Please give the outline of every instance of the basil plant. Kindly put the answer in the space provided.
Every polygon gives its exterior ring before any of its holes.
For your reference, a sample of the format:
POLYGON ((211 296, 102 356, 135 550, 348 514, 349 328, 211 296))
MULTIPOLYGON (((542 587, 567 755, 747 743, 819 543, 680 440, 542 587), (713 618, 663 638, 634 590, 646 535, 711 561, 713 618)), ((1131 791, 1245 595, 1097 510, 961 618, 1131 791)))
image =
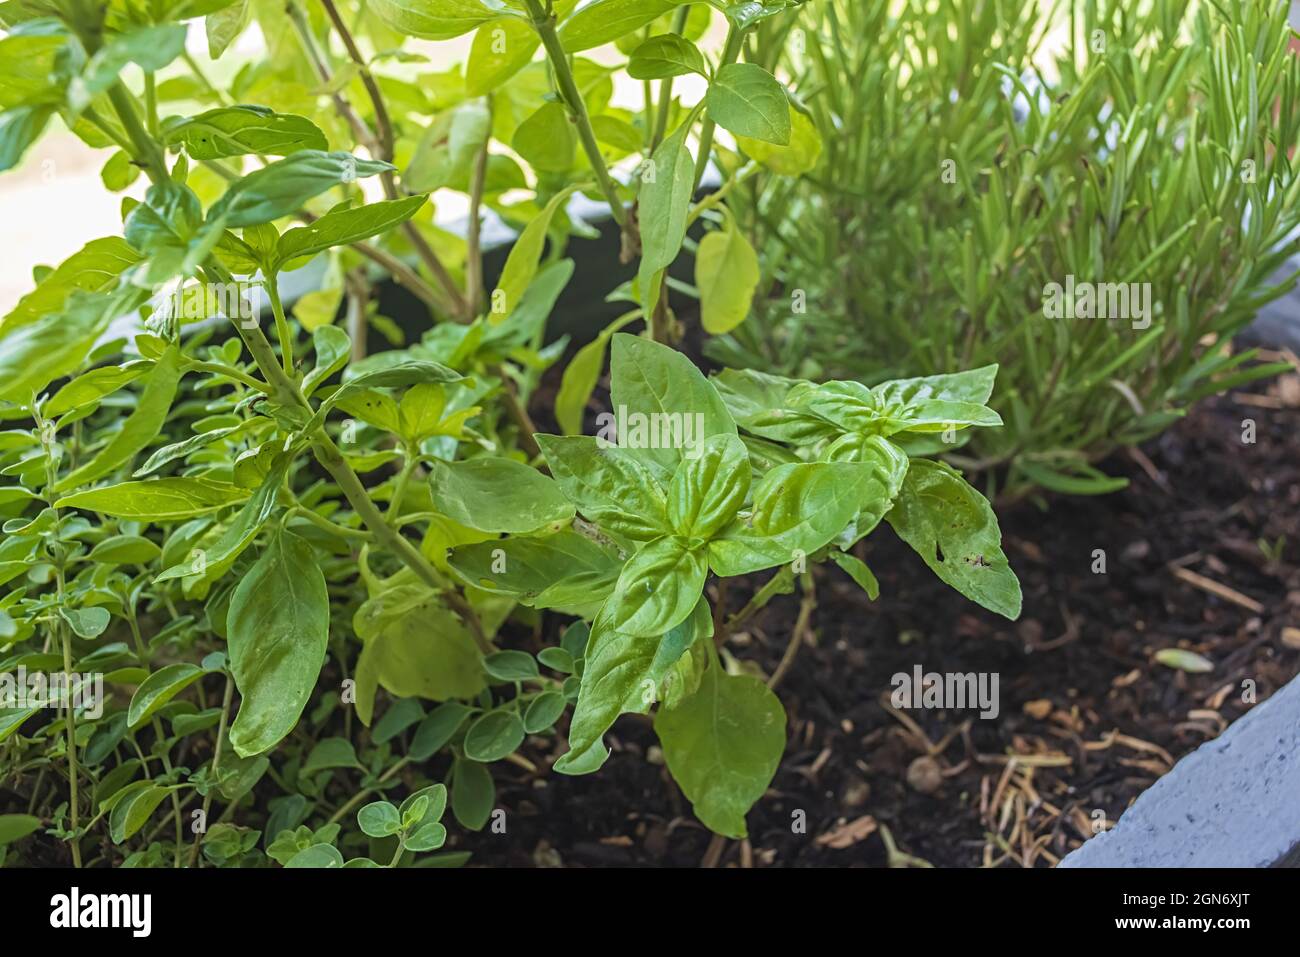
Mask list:
POLYGON ((801 102, 745 52, 753 30, 796 13, 792 0, 678 3, 665 0, 6 0, 0 9, 0 171, 19 167, 42 135, 73 137, 102 157, 103 188, 121 195, 121 229, 89 237, 60 265, 35 269, 33 288, 0 319, 0 778, 20 801, 0 806, 0 861, 88 865, 361 867, 461 863, 442 818, 476 831, 498 814, 492 765, 503 760, 537 774, 536 743, 551 738, 560 773, 595 771, 608 754, 601 740, 619 714, 652 709, 669 768, 707 826, 734 837, 773 776, 785 742, 785 716, 775 692, 723 655, 728 634, 779 593, 815 588, 812 566, 831 561, 876 597, 876 580, 852 549, 885 519, 944 581, 997 613, 1017 615, 1020 597, 988 505, 955 471, 922 458, 934 433, 999 424, 987 405, 995 368, 865 388, 724 371, 710 381, 675 347, 693 321, 718 334, 746 321, 760 265, 727 200, 760 170, 787 177, 811 168, 822 146, 801 102), (569 210, 577 193, 608 204, 630 280, 608 292, 630 308, 566 361, 551 408, 538 408, 542 376, 569 352, 545 327, 574 271, 567 240, 596 232, 569 210), (496 218, 517 233, 500 273, 488 279, 483 225, 496 218), (740 613, 710 602, 712 576, 745 589, 771 569, 740 613), (582 435, 609 354, 613 399, 596 435, 582 435), (464 64, 438 64, 438 42, 472 34, 464 64), (434 201, 465 203, 469 219, 453 229, 434 201), (668 273, 684 251, 694 253, 694 283, 668 273), (616 88, 644 94, 639 108, 617 105, 616 88))

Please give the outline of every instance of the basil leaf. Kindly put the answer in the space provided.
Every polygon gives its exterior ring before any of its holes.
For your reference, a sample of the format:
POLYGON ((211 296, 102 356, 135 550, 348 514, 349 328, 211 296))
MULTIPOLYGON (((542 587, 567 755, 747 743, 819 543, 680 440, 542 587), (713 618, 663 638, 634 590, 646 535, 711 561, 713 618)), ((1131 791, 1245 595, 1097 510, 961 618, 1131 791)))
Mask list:
POLYGON ((617 580, 622 564, 614 550, 568 528, 553 535, 534 538, 513 538, 454 547, 449 560, 450 567, 467 583, 487 591, 511 596, 522 604, 540 608, 583 604, 604 599, 617 580))
POLYGON ((307 226, 290 229, 278 238, 271 268, 278 271, 293 260, 314 255, 331 247, 352 244, 382 233, 410 219, 428 201, 426 196, 419 195, 397 200, 375 202, 356 208, 331 211, 307 226))
POLYGON ((466 93, 472 97, 482 96, 498 88, 528 64, 540 45, 540 38, 528 20, 514 18, 504 18, 479 27, 475 35, 465 67, 466 93))
POLYGON ((351 351, 351 342, 347 333, 339 327, 331 325, 324 325, 313 330, 313 342, 316 355, 316 365, 304 378, 302 388, 305 395, 309 397, 319 385, 346 365, 351 351))
POLYGON ((558 528, 569 523, 574 515, 574 507, 566 498, 555 481, 528 465, 511 459, 482 457, 448 464, 434 459, 429 465, 433 502, 436 509, 462 525, 483 531, 526 534, 550 526, 558 528))
POLYGON ((63 308, 38 319, 15 326, 6 324, 0 336, 0 399, 26 404, 52 381, 70 373, 80 365, 113 320, 131 313, 148 298, 149 290, 123 285, 112 294, 102 295, 79 291, 72 294, 63 308))
POLYGON ((709 566, 720 576, 732 577, 787 563, 816 551, 836 537, 867 503, 873 487, 871 468, 860 464, 840 463, 805 463, 777 466, 768 473, 754 490, 754 502, 751 512, 738 518, 708 544, 709 566))
POLYGON ((315 686, 326 654, 329 626, 329 598, 325 580, 312 546, 288 531, 279 531, 273 536, 259 559, 242 578, 232 597, 227 622, 231 672, 242 700, 229 734, 231 745, 242 758, 268 751, 293 730, 315 686))
POLYGON ((660 79, 694 73, 706 76, 708 69, 703 56, 695 44, 674 32, 650 37, 639 45, 633 52, 627 67, 627 72, 632 78, 641 80, 660 79))
POLYGON ((777 770, 786 742, 786 714, 777 696, 759 678, 727 675, 716 664, 704 673, 698 690, 674 708, 661 710, 654 721, 668 769, 692 805, 697 817, 714 832, 737 840, 748 836, 744 816, 763 795, 777 770))
POLYGON ((604 329, 591 341, 577 351, 565 369, 554 405, 555 416, 564 434, 575 435, 583 432, 583 415, 597 384, 604 365, 606 349, 613 334, 628 324, 641 318, 639 311, 627 314, 617 319, 604 329))
POLYGON ((210 110, 190 117, 171 117, 163 123, 163 137, 167 145, 183 144, 189 156, 197 160, 210 160, 252 154, 285 156, 302 149, 326 150, 328 146, 325 136, 315 124, 303 116, 277 113, 265 107, 239 105, 210 110))
POLYGON ((78 508, 120 518, 132 518, 155 522, 173 521, 210 513, 245 499, 249 490, 236 485, 197 478, 176 477, 123 483, 86 490, 62 497, 55 502, 57 508, 78 508))
POLYGON ((463 826, 470 830, 479 831, 485 825, 492 812, 495 799, 495 786, 489 770, 483 764, 456 756, 452 766, 451 804, 454 817, 463 826))
POLYGON ((491 323, 496 324, 504 322, 517 307, 536 274, 550 224, 555 214, 575 190, 577 186, 571 186, 555 194, 539 214, 532 219, 521 233, 509 253, 496 287, 491 296, 491 323))
POLYGON ((326 152, 307 148, 254 171, 233 182, 222 197, 208 212, 208 222, 221 222, 227 227, 243 227, 267 223, 295 212, 308 200, 333 187, 395 168, 391 164, 357 158, 346 152, 326 152))
POLYGON ((135 409, 112 440, 90 460, 54 484, 53 491, 60 493, 94 481, 112 472, 133 458, 160 434, 175 397, 181 377, 181 354, 178 346, 169 346, 148 376, 147 383, 135 409))
POLYGON ((207 673, 205 669, 191 663, 174 663, 152 673, 137 688, 131 699, 128 710, 127 721, 130 728, 136 731, 154 713, 187 687, 207 673))
POLYGON ((913 460, 897 502, 886 518, 897 534, 915 550, 938 577, 965 596, 988 609, 1014 621, 1021 611, 1021 588, 1002 549, 1000 531, 995 514, 985 498, 948 465, 925 460, 913 460))
POLYGON ((479 0, 368 0, 367 8, 400 33, 432 40, 450 39, 463 35, 484 23, 498 18, 502 12, 479 0))
POLYGON ((713 335, 721 335, 731 331, 747 318, 753 298, 761 277, 757 255, 747 238, 730 222, 727 228, 710 232, 699 242, 695 262, 695 276, 700 298, 701 322, 705 330, 713 335))
POLYGON ((667 504, 668 519, 676 533, 689 539, 709 539, 735 517, 744 502, 750 486, 751 471, 748 453, 744 444, 734 434, 709 437, 693 455, 689 455, 675 473, 668 489, 667 504))
POLYGON ((487 685, 481 656, 469 632, 428 587, 411 582, 390 588, 362 604, 353 617, 354 629, 364 644, 356 669, 357 694, 356 706, 363 723, 369 724, 376 690, 380 685, 397 697, 419 697, 440 702, 452 698, 473 698, 487 685))
POLYGON ((642 254, 638 272, 638 280, 643 311, 647 315, 653 314, 660 292, 657 274, 671 265, 677 257, 686 235, 690 204, 694 193, 695 163, 686 145, 694 114, 656 148, 642 173, 638 199, 638 213, 642 243, 642 254))
POLYGON ((782 176, 799 177, 816 169, 823 150, 823 142, 820 133, 810 117, 791 103, 789 107, 791 130, 788 144, 780 145, 749 137, 737 136, 737 145, 747 155, 773 172, 782 176))
POLYGON ((712 382, 737 424, 747 432, 775 441, 804 445, 835 435, 840 431, 819 417, 790 407, 789 396, 796 386, 805 385, 802 381, 752 370, 724 369, 712 382))
POLYGON ((732 63, 721 68, 710 84, 705 99, 709 117, 720 126, 738 136, 744 136, 782 146, 789 145, 791 134, 790 108, 786 90, 773 75, 758 65, 750 63, 732 63))
POLYGON ((106 293, 111 291, 128 268, 140 261, 140 255, 122 238, 114 236, 90 241, 40 280, 35 289, 23 296, 14 308, 0 322, 0 331, 40 319, 63 308, 77 290, 93 293, 106 293))
POLYGON ((586 654, 585 666, 569 732, 569 750, 556 761, 554 768, 560 774, 590 774, 603 764, 609 753, 602 743, 603 736, 622 713, 647 713, 652 704, 663 697, 661 686, 670 669, 698 639, 709 640, 714 632, 708 602, 701 596, 689 616, 661 637, 635 637, 613 629, 607 609, 597 615, 586 654))
POLYGON ((688 358, 674 349, 636 336, 620 333, 613 337, 611 349, 611 402, 620 423, 619 444, 635 448, 638 457, 652 461, 668 474, 676 470, 686 453, 711 435, 736 435, 736 426, 717 391, 688 358))
POLYGON ((55 111, 51 105, 23 105, 0 113, 0 173, 17 167, 29 148, 41 135, 55 111))
POLYGON ((656 476, 629 450, 613 447, 603 447, 597 438, 586 436, 559 437, 539 434, 536 438, 553 476, 566 496, 586 518, 614 534, 640 541, 648 541, 669 532, 666 495, 656 476))
POLYGON ((565 50, 571 54, 611 42, 640 29, 687 0, 596 0, 580 9, 560 26, 558 33, 565 50))
POLYGON ((691 549, 676 537, 663 537, 644 546, 624 566, 614 591, 609 600, 610 627, 632 636, 661 635, 686 618, 691 612, 701 595, 708 570, 704 548, 691 549))

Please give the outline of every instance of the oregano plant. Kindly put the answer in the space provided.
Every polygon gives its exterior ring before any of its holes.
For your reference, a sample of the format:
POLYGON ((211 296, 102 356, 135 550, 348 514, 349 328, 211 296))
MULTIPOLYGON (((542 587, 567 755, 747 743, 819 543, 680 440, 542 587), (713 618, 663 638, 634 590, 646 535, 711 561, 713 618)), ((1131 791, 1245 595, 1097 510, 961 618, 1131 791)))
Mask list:
POLYGON ((0 5, 0 170, 18 167, 34 142, 60 127, 103 156, 103 186, 122 195, 120 231, 88 238, 0 319, 0 681, 0 770, 28 805, 1 818, 0 856, 86 865, 357 867, 461 863, 442 818, 479 831, 497 814, 492 764, 502 761, 545 774, 528 738, 554 739, 558 773, 594 772, 608 755, 602 740, 621 713, 652 711, 668 768, 706 826, 740 838, 785 749, 785 711, 771 683, 736 669, 726 640, 779 593, 815 591, 815 567, 834 563, 875 598, 877 582, 854 549, 885 520, 945 582, 1000 615, 1017 616, 1020 599, 989 504, 952 469, 923 458, 928 434, 1000 424, 988 407, 995 367, 880 385, 808 382, 724 370, 708 378, 679 347, 693 322, 716 334, 745 321, 759 278, 757 255, 726 203, 759 170, 794 176, 821 150, 802 103, 746 50, 757 25, 794 14, 798 2, 686 3, 615 0, 290 0, 11 0, 0 5), (607 291, 628 310, 585 344, 546 334, 575 266, 566 241, 595 230, 572 212, 578 194, 606 203, 631 280, 607 291), (490 217, 516 230, 500 273, 489 278, 482 236, 490 217), (389 281, 410 294, 418 336, 410 341, 382 295, 389 281), (440 62, 429 44, 474 33, 465 63, 440 62), (609 410, 585 433, 609 355, 609 410), (567 355, 552 405, 540 401, 542 376, 567 355), (434 214, 453 195, 469 210, 463 226, 434 214), (745 600, 736 612, 716 598, 723 579, 745 600), (694 285, 669 273, 694 251, 694 285), (642 92, 638 107, 619 106, 616 88, 642 92), (582 53, 613 43, 616 66, 582 53))

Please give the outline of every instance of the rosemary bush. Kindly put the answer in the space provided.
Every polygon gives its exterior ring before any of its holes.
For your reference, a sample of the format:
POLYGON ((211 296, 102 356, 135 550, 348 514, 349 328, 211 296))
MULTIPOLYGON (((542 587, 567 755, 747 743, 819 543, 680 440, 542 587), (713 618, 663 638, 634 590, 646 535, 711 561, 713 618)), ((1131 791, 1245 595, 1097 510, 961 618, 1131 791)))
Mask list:
POLYGON ((1300 128, 1300 63, 1290 52, 1286 4, 1111 0, 1019 3, 996 0, 832 0, 803 7, 797 23, 767 24, 753 42, 759 62, 788 71, 825 146, 816 169, 796 178, 761 177, 733 195, 744 229, 763 253, 765 273, 755 319, 712 347, 722 361, 785 373, 867 381, 999 364, 998 388, 991 401, 1006 425, 971 434, 969 444, 935 443, 955 465, 988 472, 989 487, 1015 495, 1039 486, 1070 493, 1101 493, 1123 486, 1092 465, 1120 445, 1138 443, 1172 424, 1195 400, 1279 370, 1230 345, 1259 307, 1294 284, 1273 278, 1295 246, 1300 190, 1292 159, 1300 128))

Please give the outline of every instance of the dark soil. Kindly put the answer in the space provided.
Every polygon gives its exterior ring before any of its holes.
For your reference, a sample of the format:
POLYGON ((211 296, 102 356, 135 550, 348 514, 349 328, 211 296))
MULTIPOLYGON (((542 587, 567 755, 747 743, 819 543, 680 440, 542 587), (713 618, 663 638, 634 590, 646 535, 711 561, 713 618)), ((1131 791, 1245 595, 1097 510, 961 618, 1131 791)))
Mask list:
MULTIPOLYGON (((1291 375, 1256 393, 1208 400, 1135 457, 1119 455, 1101 467, 1132 482, 1125 491, 1099 498, 1053 498, 1047 511, 1027 502, 999 512, 1006 550, 1024 588, 1024 615, 1012 624, 971 604, 939 581, 885 525, 871 535, 862 554, 881 581, 881 598, 873 603, 837 568, 819 568, 813 631, 778 690, 789 715, 787 751, 769 791, 748 816, 748 841, 713 841, 665 770, 648 720, 625 716, 606 739, 614 752, 600 773, 572 779, 549 771, 564 744, 555 738, 532 738, 523 751, 538 771, 502 763, 494 767, 507 833, 454 834, 456 847, 473 851, 472 865, 572 866, 720 864, 724 866, 877 866, 893 861, 949 866, 1050 866, 1089 836, 1097 819, 1110 822, 1174 763, 1300 672, 1300 377, 1291 375), (890 705, 891 676, 920 664, 925 671, 999 673, 1001 713, 986 721, 974 711, 894 710, 890 705), (1208 658, 1213 670, 1195 675, 1157 662, 1161 649, 1183 649, 1208 658), (1241 441, 1246 417, 1258 423, 1255 444, 1241 441), (1105 550, 1106 572, 1093 573, 1095 549, 1105 550)), ((727 646, 734 658, 771 675, 787 647, 800 600, 794 595, 778 598, 727 646)), ((733 613, 746 596, 734 584, 725 602, 733 613)))

